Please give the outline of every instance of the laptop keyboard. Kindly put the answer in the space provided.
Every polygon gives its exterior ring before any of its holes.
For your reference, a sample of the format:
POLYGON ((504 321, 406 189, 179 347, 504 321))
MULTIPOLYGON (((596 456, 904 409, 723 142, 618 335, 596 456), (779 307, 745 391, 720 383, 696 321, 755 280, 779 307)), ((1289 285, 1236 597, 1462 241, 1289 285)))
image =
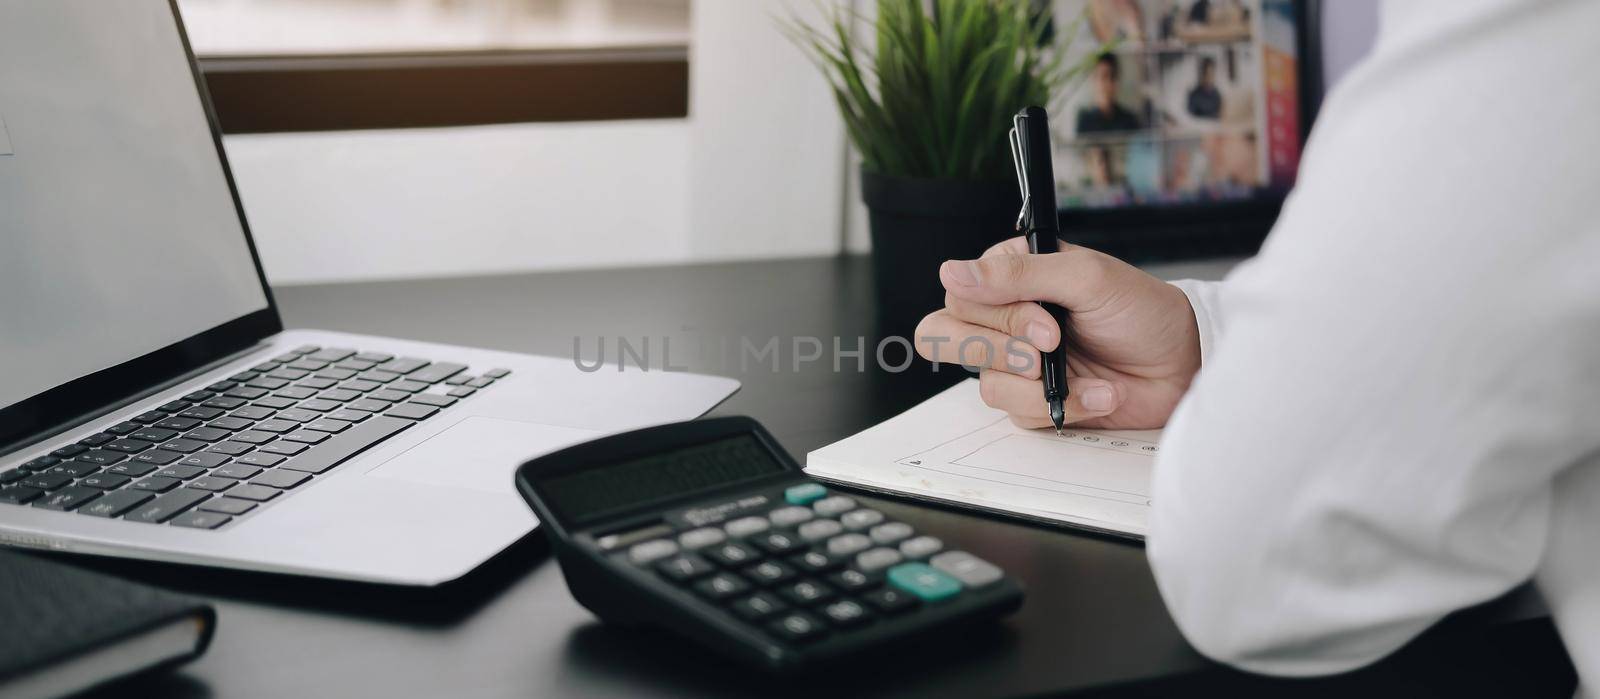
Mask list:
POLYGON ((260 510, 262 506, 310 486, 340 463, 509 375, 509 369, 492 369, 473 376, 466 365, 346 349, 305 346, 31 460, 0 475, 0 505, 24 505, 105 518, 213 530, 260 510))

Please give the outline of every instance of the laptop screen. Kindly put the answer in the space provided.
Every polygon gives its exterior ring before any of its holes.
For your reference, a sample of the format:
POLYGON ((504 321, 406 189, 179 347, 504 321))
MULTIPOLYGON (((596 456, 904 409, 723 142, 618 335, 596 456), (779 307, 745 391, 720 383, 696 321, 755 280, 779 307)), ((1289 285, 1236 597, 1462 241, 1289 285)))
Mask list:
POLYGON ((0 409, 80 378, 128 362, 270 306, 168 0, 0 0, 0 361, 0 409))

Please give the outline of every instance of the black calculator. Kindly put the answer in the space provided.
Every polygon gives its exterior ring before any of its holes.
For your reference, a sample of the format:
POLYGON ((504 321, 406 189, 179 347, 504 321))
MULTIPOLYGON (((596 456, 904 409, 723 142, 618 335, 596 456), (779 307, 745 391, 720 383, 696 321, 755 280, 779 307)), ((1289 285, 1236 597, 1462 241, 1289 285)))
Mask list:
POLYGON ((574 598, 606 622, 660 627, 687 636, 729 656, 780 672, 854 657, 881 647, 904 648, 905 640, 928 641, 958 625, 1001 616, 1019 608, 1024 594, 1019 584, 991 562, 923 534, 807 477, 758 422, 740 416, 665 425, 608 437, 534 459, 519 467, 516 486, 543 523, 574 598))

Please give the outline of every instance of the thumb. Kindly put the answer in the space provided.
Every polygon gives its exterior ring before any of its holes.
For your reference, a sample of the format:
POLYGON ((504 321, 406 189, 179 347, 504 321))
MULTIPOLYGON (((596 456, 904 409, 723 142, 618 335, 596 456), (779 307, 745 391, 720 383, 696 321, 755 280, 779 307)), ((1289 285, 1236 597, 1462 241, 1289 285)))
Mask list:
POLYGON ((1126 393, 1118 383, 1101 379, 1077 377, 1070 377, 1067 382, 1069 396, 1062 404, 1065 415, 1064 423, 1069 424, 1106 416, 1120 408, 1126 398, 1126 393))

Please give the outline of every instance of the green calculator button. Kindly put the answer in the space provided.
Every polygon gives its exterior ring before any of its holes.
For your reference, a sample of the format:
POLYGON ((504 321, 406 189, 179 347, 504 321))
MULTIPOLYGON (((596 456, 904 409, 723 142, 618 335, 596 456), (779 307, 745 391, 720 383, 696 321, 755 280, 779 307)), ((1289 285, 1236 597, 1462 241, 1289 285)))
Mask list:
POLYGON ((785 492, 785 500, 792 505, 807 505, 826 496, 826 490, 822 485, 815 483, 808 483, 790 487, 785 492))
POLYGON ((923 563, 904 563, 888 570, 887 578, 891 584, 910 593, 923 600, 931 602, 949 598, 959 593, 963 587, 958 580, 923 563))

